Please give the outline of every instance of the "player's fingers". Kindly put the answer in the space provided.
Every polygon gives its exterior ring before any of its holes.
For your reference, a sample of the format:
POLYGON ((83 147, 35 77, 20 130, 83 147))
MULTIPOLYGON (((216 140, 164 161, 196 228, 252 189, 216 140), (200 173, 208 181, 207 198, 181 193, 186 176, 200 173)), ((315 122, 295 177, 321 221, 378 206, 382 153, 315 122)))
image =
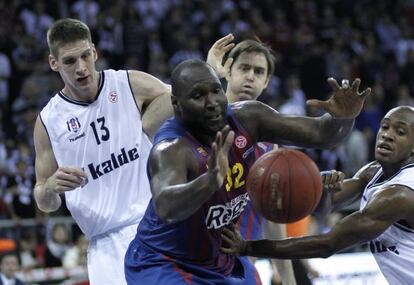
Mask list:
POLYGON ((57 172, 56 175, 57 180, 66 181, 73 183, 81 183, 86 177, 76 175, 69 173, 61 172, 57 172))
POLYGON ((321 171, 320 174, 322 179, 322 183, 324 186, 329 179, 330 174, 331 176, 331 171, 321 171))
POLYGON ((222 233, 221 233, 223 238, 224 236, 226 239, 226 241, 230 241, 231 244, 234 239, 234 232, 231 230, 227 228, 223 228, 222 233))
POLYGON ((358 78, 356 78, 352 83, 351 89, 355 92, 358 92, 360 86, 361 80, 358 78))
POLYGON ((370 95, 371 91, 371 88, 368 88, 365 90, 361 93, 360 92, 360 97, 364 98, 369 95, 370 95))
POLYGON ((231 33, 223 37, 216 41, 214 45, 217 47, 221 47, 220 48, 226 45, 230 42, 234 40, 234 38, 233 33, 232 35, 231 33))
POLYGON ((230 57, 225 61, 224 66, 224 68, 227 74, 230 70, 230 68, 232 64, 234 59, 230 57))
POLYGON ((331 87, 334 90, 332 91, 336 91, 340 90, 341 87, 340 87, 338 83, 334 78, 331 77, 327 79, 328 83, 331 87))
POLYGON ((321 108, 326 109, 326 107, 330 104, 326 101, 323 101, 315 99, 309 99, 311 100, 307 100, 306 103, 308 106, 316 108, 321 108))
POLYGON ((64 173, 70 174, 78 176, 85 178, 86 178, 86 175, 84 171, 80 168, 74 167, 70 167, 62 166, 57 169, 61 171, 64 173))
POLYGON ((229 131, 226 138, 225 137, 224 147, 226 152, 228 152, 232 145, 234 141, 234 137, 235 135, 234 131, 229 131))

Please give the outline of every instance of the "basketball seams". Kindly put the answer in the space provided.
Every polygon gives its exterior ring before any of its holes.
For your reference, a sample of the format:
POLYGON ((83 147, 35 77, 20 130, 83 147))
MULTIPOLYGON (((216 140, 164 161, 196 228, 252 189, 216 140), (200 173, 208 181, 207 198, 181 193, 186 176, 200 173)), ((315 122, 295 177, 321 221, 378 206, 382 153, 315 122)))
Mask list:
MULTIPOLYGON (((266 176, 261 185, 262 192, 268 194, 268 195, 261 195, 261 205, 265 205, 265 209, 262 209, 262 211, 266 211, 266 215, 264 216, 272 216, 271 214, 271 195, 272 195, 271 191, 265 191, 265 185, 269 185, 270 180, 273 172, 271 171, 266 171, 266 176)), ((269 155, 269 158, 265 158, 267 159, 271 159, 271 163, 269 164, 267 169, 271 170, 273 169, 273 165, 278 161, 281 155, 282 154, 278 154, 275 156, 269 155)))
MULTIPOLYGON (((287 152, 285 151, 283 151, 283 156, 285 159, 287 163, 288 173, 288 184, 289 182, 288 190, 290 191, 283 191, 284 196, 287 196, 287 200, 288 210, 286 213, 286 219, 289 221, 291 217, 290 216, 291 212, 292 214, 292 205, 291 201, 292 197, 292 185, 293 185, 291 180, 292 178, 291 160, 287 157, 287 152)), ((287 205, 285 204, 287 203, 283 203, 283 206, 287 205)))

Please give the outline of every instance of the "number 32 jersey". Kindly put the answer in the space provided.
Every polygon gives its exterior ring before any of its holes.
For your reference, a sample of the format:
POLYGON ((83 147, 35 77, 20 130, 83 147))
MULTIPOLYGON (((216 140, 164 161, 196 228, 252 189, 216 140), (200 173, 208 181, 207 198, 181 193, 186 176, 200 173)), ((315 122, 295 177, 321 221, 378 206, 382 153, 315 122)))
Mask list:
POLYGON ((146 170, 146 164, 152 144, 142 128, 141 115, 132 93, 127 71, 106 70, 101 72, 97 97, 93 102, 89 103, 73 100, 61 92, 57 93, 49 102, 40 113, 40 117, 47 131, 58 166, 78 167, 83 169, 87 176, 86 184, 74 190, 65 193, 67 207, 82 230, 88 238, 103 234, 121 227, 138 223, 142 218, 150 198, 150 190, 146 170))

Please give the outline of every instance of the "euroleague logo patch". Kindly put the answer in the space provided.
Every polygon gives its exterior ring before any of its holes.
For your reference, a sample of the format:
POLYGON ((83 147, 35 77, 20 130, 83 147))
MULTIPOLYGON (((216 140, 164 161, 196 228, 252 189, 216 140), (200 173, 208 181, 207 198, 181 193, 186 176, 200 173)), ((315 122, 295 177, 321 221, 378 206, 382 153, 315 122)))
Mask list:
POLYGON ((240 135, 235 138, 235 144, 238 148, 242 149, 243 148, 247 145, 247 140, 244 136, 240 135))
POLYGON ((115 103, 117 102, 118 96, 116 92, 117 91, 113 91, 109 93, 108 98, 110 102, 115 103))

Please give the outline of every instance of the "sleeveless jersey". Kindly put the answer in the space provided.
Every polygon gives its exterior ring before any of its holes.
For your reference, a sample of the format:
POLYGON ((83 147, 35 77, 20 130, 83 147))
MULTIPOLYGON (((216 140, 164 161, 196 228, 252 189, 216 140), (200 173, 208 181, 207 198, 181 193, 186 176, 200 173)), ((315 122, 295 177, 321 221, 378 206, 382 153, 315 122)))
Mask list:
MULTIPOLYGON (((395 223, 388 228, 379 236, 370 242, 370 249, 374 256, 384 276, 390 284, 414 284, 414 229, 409 227, 406 221, 402 220, 395 223)), ((373 195, 381 191, 388 186, 395 185, 402 185, 414 190, 414 164, 410 164, 403 167, 394 175, 388 179, 384 180, 382 169, 378 171, 367 185, 362 198, 360 208, 363 209, 373 195)))
POLYGON ((87 175, 86 185, 65 193, 66 203, 73 217, 87 237, 91 238, 128 225, 137 224, 143 216, 151 195, 146 169, 146 164, 152 144, 142 128, 141 115, 131 90, 127 71, 106 70, 101 72, 97 97, 93 103, 80 102, 69 98, 60 92, 53 97, 40 113, 40 117, 47 131, 57 162, 59 166, 81 167, 87 175))
MULTIPOLYGON (((249 240, 255 240, 263 238, 264 224, 264 217, 254 210, 251 201, 249 201, 245 209, 242 213, 236 225, 236 227, 240 232, 244 239, 249 240)), ((266 153, 274 149, 274 144, 258 142, 255 149, 256 157, 257 158, 266 153)))
MULTIPOLYGON (((245 180, 250 167, 256 159, 255 144, 243 128, 233 116, 230 108, 228 108, 228 122, 235 133, 235 137, 233 145, 229 152, 229 171, 222 187, 190 217, 185 220, 172 224, 166 224, 159 218, 151 201, 139 226, 136 241, 152 252, 161 253, 167 260, 174 260, 174 263, 196 265, 207 271, 215 272, 228 277, 237 261, 235 257, 220 252, 221 238, 221 232, 223 227, 232 223, 236 222, 248 202, 248 196, 245 188, 246 182, 245 180)), ((166 139, 183 138, 187 140, 199 162, 200 174, 206 172, 207 161, 210 151, 210 147, 201 144, 187 132, 183 128, 175 119, 169 119, 161 128, 156 136, 154 144, 166 139)), ((147 256, 143 256, 141 260, 135 264, 142 264, 138 267, 146 268, 151 261, 147 256)))

